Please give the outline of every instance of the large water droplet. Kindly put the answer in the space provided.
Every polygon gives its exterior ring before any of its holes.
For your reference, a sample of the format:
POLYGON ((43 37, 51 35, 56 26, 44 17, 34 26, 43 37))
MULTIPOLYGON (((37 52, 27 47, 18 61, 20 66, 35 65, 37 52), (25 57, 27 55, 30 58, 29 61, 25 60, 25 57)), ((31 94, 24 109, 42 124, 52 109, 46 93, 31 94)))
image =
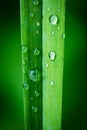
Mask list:
POLYGON ((54 81, 51 80, 50 83, 51 87, 52 86, 54 85, 54 81))
POLYGON ((38 0, 34 0, 33 3, 34 5, 38 5, 39 3, 39 1, 38 0))
POLYGON ((29 72, 29 76, 31 80, 35 82, 39 80, 40 79, 40 75, 38 70, 36 69, 31 70, 29 72))
POLYGON ((57 15, 51 15, 49 19, 49 20, 52 25, 56 25, 58 21, 58 19, 57 15))
POLYGON ((27 52, 28 51, 28 47, 24 45, 22 47, 22 52, 27 52))
POLYGON ((63 33, 62 36, 63 39, 65 39, 65 33, 63 33))
POLYGON ((34 52, 34 56, 38 56, 40 54, 40 50, 39 49, 35 49, 34 52))
POLYGON ((56 55, 55 51, 51 51, 49 55, 50 59, 53 61, 55 60, 56 55))
POLYGON ((35 106, 32 106, 32 110, 36 113, 38 110, 39 109, 35 106))
POLYGON ((39 93, 36 89, 35 92, 35 96, 38 97, 39 97, 40 94, 39 93))
POLYGON ((29 89, 29 87, 28 83, 24 83, 23 87, 25 88, 23 89, 29 89))

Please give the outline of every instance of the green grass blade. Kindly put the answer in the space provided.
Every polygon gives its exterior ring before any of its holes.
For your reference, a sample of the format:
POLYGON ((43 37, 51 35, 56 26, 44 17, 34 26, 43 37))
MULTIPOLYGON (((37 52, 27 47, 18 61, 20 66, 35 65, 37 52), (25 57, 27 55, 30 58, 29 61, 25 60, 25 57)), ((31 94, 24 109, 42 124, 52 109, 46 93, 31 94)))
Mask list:
POLYGON ((43 130, 61 130, 62 105, 62 92, 63 74, 63 66, 64 52, 64 48, 65 30, 65 0, 44 0, 43 3, 43 30, 42 28, 43 36, 43 60, 42 58, 43 64, 43 102, 43 130))
POLYGON ((42 102, 41 87, 42 85, 41 80, 42 62, 41 52, 42 48, 42 38, 41 36, 42 34, 41 28, 42 29, 41 21, 42 23, 41 16, 42 18, 41 13, 42 15, 41 10, 42 6, 41 5, 41 1, 29 0, 20 0, 20 4, 21 20, 21 36, 22 54, 22 61, 23 79, 23 90, 24 104, 24 108, 25 126, 25 130, 41 130, 42 128, 42 124, 41 120, 42 116, 42 110, 41 105, 42 107, 41 100, 42 102))

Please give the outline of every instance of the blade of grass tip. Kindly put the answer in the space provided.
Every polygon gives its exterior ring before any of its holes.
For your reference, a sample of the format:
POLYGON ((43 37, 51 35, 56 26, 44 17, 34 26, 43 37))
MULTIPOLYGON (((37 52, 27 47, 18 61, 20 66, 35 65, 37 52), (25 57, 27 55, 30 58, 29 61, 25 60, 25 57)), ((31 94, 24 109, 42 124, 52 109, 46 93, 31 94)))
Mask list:
POLYGON ((42 4, 40 0, 39 1, 35 0, 20 0, 20 11, 21 29, 21 42, 22 52, 21 50, 22 56, 22 68, 23 74, 22 72, 23 78, 23 89, 24 107, 24 114, 25 126, 25 130, 41 130, 42 128, 42 102, 41 104, 42 98, 42 92, 41 88, 42 84, 41 80, 42 70, 42 55, 41 57, 42 49, 42 19, 41 21, 42 15, 42 4))
POLYGON ((43 24, 42 24, 43 44, 42 49, 43 47, 43 59, 42 57, 43 65, 43 73, 44 71, 43 78, 43 99, 43 130, 61 130, 61 126, 62 110, 62 94, 63 76, 63 70, 64 54, 64 50, 65 32, 65 0, 43 0, 43 24))

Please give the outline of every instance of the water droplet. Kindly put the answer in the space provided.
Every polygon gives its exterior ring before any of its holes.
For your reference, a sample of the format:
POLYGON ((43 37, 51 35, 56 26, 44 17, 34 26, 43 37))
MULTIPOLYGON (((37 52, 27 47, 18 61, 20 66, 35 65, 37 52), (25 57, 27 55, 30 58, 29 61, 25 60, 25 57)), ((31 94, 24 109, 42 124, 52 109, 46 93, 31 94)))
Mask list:
POLYGON ((50 32, 52 33, 52 35, 56 34, 53 32, 55 31, 50 32))
POLYGON ((50 83, 51 87, 52 86, 54 85, 54 81, 51 80, 50 83))
POLYGON ((49 7, 48 6, 47 11, 50 11, 52 9, 49 7))
POLYGON ((40 31, 36 30, 36 34, 39 34, 39 32, 40 31))
POLYGON ((24 83, 23 87, 25 88, 23 89, 29 89, 29 87, 28 83, 24 83))
POLYGON ((55 60, 56 54, 54 51, 51 51, 49 55, 49 56, 52 61, 55 60))
POLYGON ((33 12, 30 12, 30 17, 34 17, 34 16, 33 12))
POLYGON ((62 36, 63 39, 65 39, 65 33, 63 33, 62 36))
POLYGON ((58 28, 59 31, 61 29, 59 25, 58 28))
POLYGON ((52 25, 56 25, 58 21, 58 19, 57 15, 51 15, 49 19, 49 20, 52 25))
POLYGON ((38 5, 39 3, 39 1, 38 0, 34 0, 33 3, 34 5, 38 5))
POLYGON ((40 24, 41 23, 37 22, 37 26, 40 26, 40 24))
POLYGON ((22 47, 22 51, 25 52, 29 51, 28 50, 28 47, 23 45, 22 47))
POLYGON ((38 56, 40 54, 40 50, 39 49, 35 49, 34 52, 34 56, 38 56))
POLYGON ((40 79, 40 75, 37 69, 32 69, 34 70, 30 70, 29 75, 30 79, 35 82, 39 80, 40 79))
POLYGON ((47 62, 45 66, 48 67, 49 66, 47 62))
POLYGON ((33 98, 32 97, 29 99, 33 101, 33 98))
POLYGON ((32 106, 32 110, 36 113, 38 110, 39 109, 35 106, 32 106))
POLYGON ((39 93, 36 89, 35 92, 35 96, 38 97, 39 97, 40 94, 39 93))

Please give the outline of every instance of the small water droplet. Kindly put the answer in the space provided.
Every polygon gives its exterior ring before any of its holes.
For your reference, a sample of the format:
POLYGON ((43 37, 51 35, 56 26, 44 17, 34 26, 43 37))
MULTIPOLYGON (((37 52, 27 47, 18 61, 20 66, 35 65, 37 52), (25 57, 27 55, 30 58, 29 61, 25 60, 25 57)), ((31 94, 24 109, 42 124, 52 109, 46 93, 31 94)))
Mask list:
POLYGON ((38 110, 39 109, 35 106, 32 106, 32 110, 36 113, 38 110))
POLYGON ((58 21, 58 19, 57 15, 51 15, 49 19, 49 20, 52 25, 56 25, 58 21))
POLYGON ((47 11, 50 11, 52 9, 49 7, 48 6, 47 11))
POLYGON ((29 89, 29 87, 28 83, 24 83, 23 87, 25 88, 23 89, 27 89, 25 90, 29 89))
POLYGON ((53 30, 51 33, 53 36, 55 34, 53 30))
POLYGON ((51 80, 50 83, 51 87, 52 86, 54 85, 54 81, 51 80))
POLYGON ((35 82, 39 80, 40 79, 40 75, 38 70, 36 69, 31 70, 29 72, 29 76, 31 80, 35 82))
POLYGON ((40 31, 36 30, 36 34, 39 34, 39 32, 40 31))
POLYGON ((28 50, 28 47, 24 45, 22 47, 22 51, 25 52, 29 51, 28 50))
POLYGON ((40 24, 41 23, 37 22, 37 26, 40 26, 40 24))
POLYGON ((45 66, 48 68, 49 65, 48 64, 47 62, 45 66))
POLYGON ((39 1, 38 0, 34 0, 33 3, 34 5, 38 5, 39 3, 39 1))
POLYGON ((32 97, 29 99, 33 101, 33 98, 32 97))
POLYGON ((39 97, 40 94, 39 93, 36 89, 35 92, 35 96, 38 97, 39 97))
POLYGON ((34 52, 34 56, 38 56, 40 54, 40 50, 39 49, 35 49, 34 52))
POLYGON ((65 39, 65 33, 63 33, 62 36, 63 39, 65 39))
POLYGON ((55 51, 51 51, 49 55, 50 59, 53 61, 55 60, 56 55, 55 51))
POLYGON ((59 31, 61 29, 59 25, 58 28, 59 31))
POLYGON ((34 17, 34 16, 33 12, 30 12, 30 17, 34 17))

